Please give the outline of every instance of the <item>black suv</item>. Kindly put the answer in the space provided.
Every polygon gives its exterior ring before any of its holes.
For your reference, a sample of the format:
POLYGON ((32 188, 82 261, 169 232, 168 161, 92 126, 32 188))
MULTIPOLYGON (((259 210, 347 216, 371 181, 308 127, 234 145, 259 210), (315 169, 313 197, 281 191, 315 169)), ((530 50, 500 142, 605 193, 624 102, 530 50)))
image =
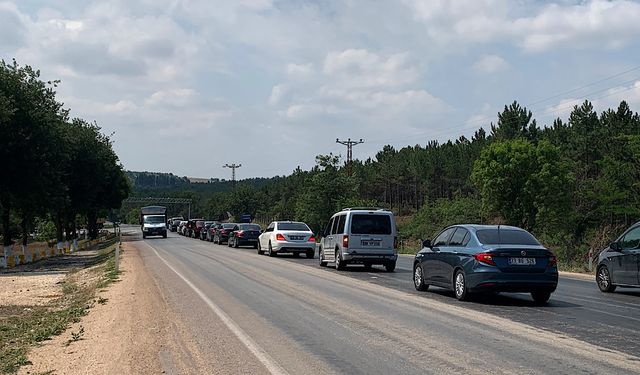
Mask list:
POLYGON ((599 289, 603 292, 613 292, 618 286, 623 287, 640 287, 640 222, 633 225, 629 228, 615 241, 599 255, 599 260, 596 273, 596 279, 599 289))

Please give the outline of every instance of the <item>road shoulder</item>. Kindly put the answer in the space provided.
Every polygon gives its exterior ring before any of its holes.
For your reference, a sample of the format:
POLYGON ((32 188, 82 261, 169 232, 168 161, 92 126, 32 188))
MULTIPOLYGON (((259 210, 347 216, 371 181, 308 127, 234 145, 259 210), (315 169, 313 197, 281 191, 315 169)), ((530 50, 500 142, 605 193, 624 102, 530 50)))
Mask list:
POLYGON ((121 265, 122 274, 119 281, 97 295, 93 307, 81 321, 72 325, 65 333, 43 343, 43 345, 32 350, 29 357, 32 364, 21 368, 19 374, 43 373, 51 371, 57 374, 96 374, 159 373, 163 371, 159 354, 166 345, 166 314, 162 314, 166 307, 153 281, 146 272, 141 258, 134 248, 125 244, 121 265))

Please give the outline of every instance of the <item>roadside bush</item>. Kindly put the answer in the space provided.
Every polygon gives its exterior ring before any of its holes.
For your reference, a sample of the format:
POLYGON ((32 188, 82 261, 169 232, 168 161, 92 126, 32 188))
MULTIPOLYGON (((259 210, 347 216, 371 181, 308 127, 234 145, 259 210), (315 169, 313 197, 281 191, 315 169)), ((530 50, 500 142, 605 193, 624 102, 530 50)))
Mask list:
POLYGON ((456 197, 452 199, 439 199, 432 203, 423 205, 413 217, 412 219, 405 223, 399 223, 399 232, 401 237, 407 239, 429 238, 432 239, 440 230, 449 225, 467 223, 481 223, 481 204, 480 200, 472 197, 456 197))

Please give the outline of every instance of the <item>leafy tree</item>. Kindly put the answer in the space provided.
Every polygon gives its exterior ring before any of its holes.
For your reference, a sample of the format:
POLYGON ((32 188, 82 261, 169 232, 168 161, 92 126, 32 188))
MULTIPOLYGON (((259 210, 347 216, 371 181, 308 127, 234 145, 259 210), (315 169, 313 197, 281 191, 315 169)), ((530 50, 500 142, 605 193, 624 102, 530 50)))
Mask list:
POLYGON ((509 224, 531 230, 537 226, 546 228, 562 222, 563 215, 568 215, 573 177, 570 172, 569 165, 561 160, 559 149, 544 140, 536 145, 524 140, 513 140, 493 143, 485 149, 475 164, 471 178, 479 189, 485 214, 490 216, 499 215, 509 224))

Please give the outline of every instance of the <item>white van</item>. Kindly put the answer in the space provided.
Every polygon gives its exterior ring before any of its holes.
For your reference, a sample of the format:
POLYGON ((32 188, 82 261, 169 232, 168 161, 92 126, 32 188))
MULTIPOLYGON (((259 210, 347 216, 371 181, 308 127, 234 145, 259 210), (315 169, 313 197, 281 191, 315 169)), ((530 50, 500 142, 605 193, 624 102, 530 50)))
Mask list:
POLYGON ((362 264, 369 269, 373 265, 384 265, 388 272, 393 272, 396 266, 397 256, 397 238, 395 218, 392 212, 380 208, 355 207, 346 208, 332 216, 324 232, 320 243, 319 262, 320 266, 325 266, 330 262, 334 262, 336 270, 343 270, 347 264, 362 264))

